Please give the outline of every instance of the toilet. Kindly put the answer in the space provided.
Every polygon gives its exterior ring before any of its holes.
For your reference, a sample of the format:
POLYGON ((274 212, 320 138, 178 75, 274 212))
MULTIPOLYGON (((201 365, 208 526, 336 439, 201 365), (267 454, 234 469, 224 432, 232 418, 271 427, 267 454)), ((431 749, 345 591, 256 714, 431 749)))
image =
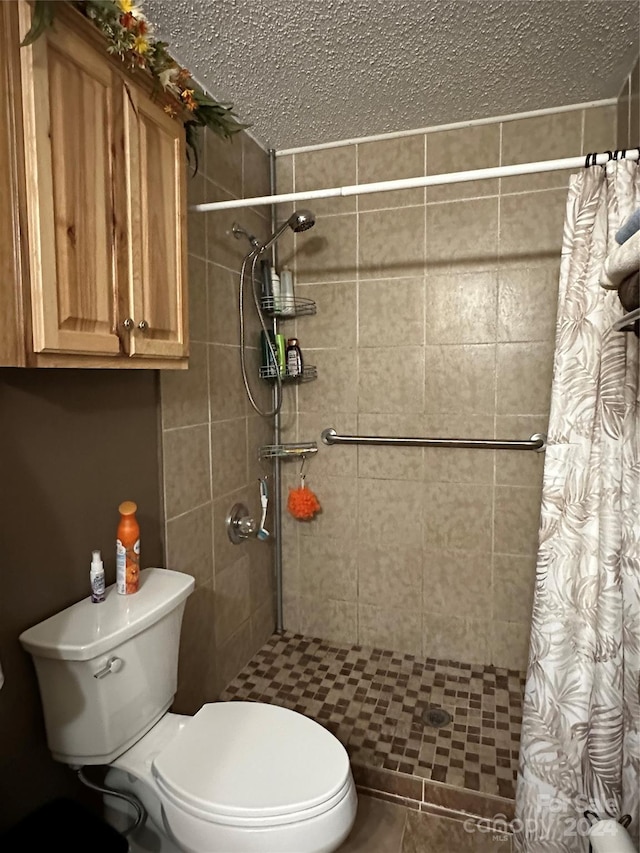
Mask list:
MULTIPOLYGON (((347 837, 354 823, 358 800, 346 750, 330 732, 303 715, 278 706, 254 702, 208 702, 193 717, 169 712, 176 690, 180 630, 185 603, 195 584, 191 575, 153 567, 140 572, 140 590, 133 595, 118 595, 114 585, 107 589, 105 602, 94 604, 88 597, 22 633, 19 640, 34 660, 43 707, 48 744, 53 757, 75 769, 91 765, 108 765, 104 785, 115 791, 136 796, 146 811, 145 820, 128 839, 133 853, 333 853, 347 837)), ((123 818, 122 799, 106 796, 105 817, 116 825, 123 818)))

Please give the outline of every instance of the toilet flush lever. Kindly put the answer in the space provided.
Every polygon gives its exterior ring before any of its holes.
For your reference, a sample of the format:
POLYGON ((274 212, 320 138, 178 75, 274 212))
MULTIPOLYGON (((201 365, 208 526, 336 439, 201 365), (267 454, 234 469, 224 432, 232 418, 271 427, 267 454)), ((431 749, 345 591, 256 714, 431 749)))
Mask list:
POLYGON ((93 674, 95 679, 101 679, 113 672, 114 673, 120 671, 123 666, 123 660, 115 656, 108 659, 104 667, 93 674))

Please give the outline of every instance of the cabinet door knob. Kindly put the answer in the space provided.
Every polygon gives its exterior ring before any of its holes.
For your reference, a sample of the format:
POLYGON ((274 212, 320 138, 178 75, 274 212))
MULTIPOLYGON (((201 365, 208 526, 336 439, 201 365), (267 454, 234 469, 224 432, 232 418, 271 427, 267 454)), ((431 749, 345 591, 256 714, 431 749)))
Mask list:
POLYGON ((149 323, 145 320, 141 320, 139 324, 138 323, 138 328, 139 330, 144 332, 145 331, 149 328, 149 323))
POLYGON ((132 318, 126 318, 123 322, 122 324, 125 329, 129 330, 133 328, 134 324, 134 322, 132 318))

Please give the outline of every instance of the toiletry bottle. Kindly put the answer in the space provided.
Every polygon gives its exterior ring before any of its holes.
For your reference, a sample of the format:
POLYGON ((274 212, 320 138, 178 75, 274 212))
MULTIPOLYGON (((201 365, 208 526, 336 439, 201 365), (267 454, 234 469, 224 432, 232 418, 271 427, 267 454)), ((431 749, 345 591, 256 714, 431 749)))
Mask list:
POLYGON ((262 304, 265 309, 269 311, 272 309, 272 298, 271 267, 269 261, 263 258, 260 263, 261 267, 261 290, 262 304))
POLYGON ((276 337, 271 330, 266 334, 262 329, 260 335, 262 358, 262 366, 268 371, 267 376, 275 378, 277 370, 278 361, 277 344, 276 337))
POLYGON ((278 365, 281 377, 286 375, 286 351, 287 341, 284 335, 279 333, 275 335, 278 365))
POLYGON ((120 520, 117 530, 116 554, 117 588, 118 594, 131 594, 137 592, 139 587, 140 547, 140 529, 136 517, 137 505, 132 501, 125 501, 119 505, 120 520))
POLYGON ((282 307, 281 304, 281 285, 280 278, 276 272, 275 268, 273 266, 270 268, 271 276, 271 285, 273 300, 273 313, 280 313, 282 307))
POLYGON ((282 267, 280 275, 281 314, 288 316, 295 315, 295 298, 293 276, 292 271, 286 267, 282 267))
POLYGON ((105 601, 105 576, 103 562, 101 558, 101 552, 98 550, 92 550, 92 560, 90 568, 91 600, 94 603, 99 603, 105 601))
POLYGON ((289 338, 286 352, 287 360, 287 375, 291 377, 300 377, 303 373, 303 359, 297 338, 289 338))

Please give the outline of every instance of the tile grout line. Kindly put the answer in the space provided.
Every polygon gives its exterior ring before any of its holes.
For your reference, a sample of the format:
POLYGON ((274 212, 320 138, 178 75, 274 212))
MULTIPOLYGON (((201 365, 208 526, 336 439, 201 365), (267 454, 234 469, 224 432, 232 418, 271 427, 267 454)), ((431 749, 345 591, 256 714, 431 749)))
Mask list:
MULTIPOLYGON (((489 659, 494 660, 494 643, 493 628, 496 616, 495 609, 495 590, 496 586, 495 567, 495 537, 497 472, 499 463, 497 452, 493 452, 493 476, 491 510, 491 565, 490 569, 491 589, 491 626, 489 640, 489 659)), ((498 349, 501 281, 500 274, 500 266, 498 266, 496 274, 495 334, 494 365, 494 401, 493 430, 494 438, 497 438, 498 412, 498 349)), ((498 201, 497 243, 498 259, 501 254, 502 222, 502 179, 500 179, 498 201)), ((503 135, 503 123, 500 123, 499 132, 499 161, 502 165, 504 144, 503 135)))
MULTIPOLYGON (((212 356, 214 343, 207 346, 207 399, 208 421, 208 443, 209 465, 209 489, 211 508, 211 537, 210 544, 212 560, 211 568, 212 572, 211 583, 215 595, 216 583, 216 560, 215 537, 215 523, 216 515, 214 505, 213 474, 212 418, 213 416, 211 394, 211 377, 210 360, 212 356)), ((208 313, 210 293, 209 292, 208 245, 207 248, 206 294, 207 302, 207 320, 210 318, 208 313)))
MULTIPOLYGON (((427 189, 425 186, 423 200, 423 230, 424 252, 424 270, 422 278, 423 297, 422 314, 422 363, 423 367, 422 388, 422 421, 426 418, 427 408, 427 332, 428 312, 427 308, 428 292, 428 242, 429 238, 427 223, 427 202, 428 196, 427 189)), ((422 448, 421 453, 421 474, 423 509, 421 516, 422 529, 421 542, 421 596, 420 600, 421 640, 421 649, 424 657, 427 653, 427 645, 426 641, 427 623, 426 610, 424 606, 425 598, 425 575, 427 567, 427 534, 425 505, 426 507, 426 454, 422 448)), ((425 133, 423 141, 424 174, 427 174, 429 149, 427 136, 425 133)), ((424 782, 423 784, 423 800, 424 798, 424 782)))
MULTIPOLYGON (((356 431, 360 429, 360 335, 360 291, 362 284, 360 273, 360 197, 356 196, 355 214, 356 218, 356 238, 355 242, 356 278, 356 348, 355 356, 356 384, 356 397, 355 401, 356 417, 356 431)), ((360 611, 361 580, 360 575, 360 555, 359 548, 355 548, 356 572, 356 584, 355 635, 358 643, 361 638, 360 611)), ((356 541, 359 541, 360 519, 360 448, 355 446, 355 499, 356 503, 355 534, 356 541)), ((355 144, 354 148, 356 185, 360 183, 360 144, 355 144)))

